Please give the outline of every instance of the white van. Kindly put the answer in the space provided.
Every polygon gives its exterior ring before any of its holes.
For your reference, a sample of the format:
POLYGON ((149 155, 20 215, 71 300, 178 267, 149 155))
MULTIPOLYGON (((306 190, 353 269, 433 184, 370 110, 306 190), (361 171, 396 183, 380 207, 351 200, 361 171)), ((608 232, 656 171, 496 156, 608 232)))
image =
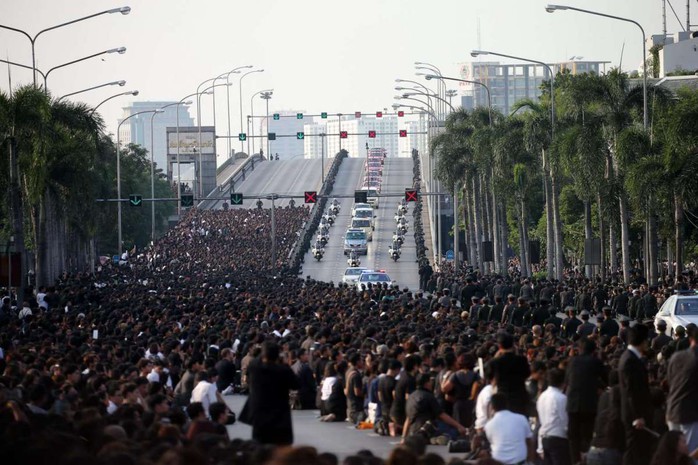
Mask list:
POLYGON ((371 218, 358 218, 354 217, 356 218, 352 218, 350 225, 350 229, 360 229, 364 231, 366 235, 366 239, 370 242, 373 238, 373 229, 372 225, 373 219, 371 218))

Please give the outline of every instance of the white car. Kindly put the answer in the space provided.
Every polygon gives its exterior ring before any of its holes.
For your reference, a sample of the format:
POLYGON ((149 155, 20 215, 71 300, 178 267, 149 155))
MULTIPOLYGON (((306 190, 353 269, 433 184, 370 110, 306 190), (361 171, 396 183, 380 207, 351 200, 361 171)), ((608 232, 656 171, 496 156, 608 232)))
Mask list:
POLYGON ((355 203, 352 208, 351 215, 352 217, 356 215, 356 210, 363 209, 370 209, 372 208, 370 204, 366 203, 355 203))
POLYGON ((698 293, 695 291, 679 291, 668 298, 661 307, 655 318, 655 326, 661 320, 666 322, 668 334, 673 335, 674 331, 677 326, 683 326, 684 328, 691 323, 698 324, 698 293))
POLYGON ((362 291, 362 285, 364 289, 368 288, 368 284, 373 284, 371 285, 387 283, 389 285, 395 284, 386 272, 382 270, 377 271, 371 270, 365 270, 361 274, 355 282, 355 286, 358 291, 362 291))
POLYGON ((349 284, 354 284, 359 277, 363 271, 368 269, 364 267, 348 267, 345 271, 342 278, 342 282, 349 284))

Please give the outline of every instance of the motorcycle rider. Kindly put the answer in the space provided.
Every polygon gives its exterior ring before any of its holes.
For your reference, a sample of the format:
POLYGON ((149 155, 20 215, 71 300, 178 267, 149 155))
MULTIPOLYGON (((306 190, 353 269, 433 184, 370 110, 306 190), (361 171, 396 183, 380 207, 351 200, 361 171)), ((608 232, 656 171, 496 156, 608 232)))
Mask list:
POLYGON ((348 261, 350 266, 354 267, 360 265, 360 260, 355 250, 351 250, 350 253, 348 261))

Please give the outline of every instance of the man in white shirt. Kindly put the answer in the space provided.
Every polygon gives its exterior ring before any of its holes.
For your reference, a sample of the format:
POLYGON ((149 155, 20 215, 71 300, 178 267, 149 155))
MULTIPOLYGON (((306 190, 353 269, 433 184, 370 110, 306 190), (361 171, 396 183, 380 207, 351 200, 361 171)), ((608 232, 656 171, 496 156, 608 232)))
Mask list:
POLYGON ((524 465, 527 459, 532 460, 535 455, 535 450, 532 433, 528 420, 525 416, 507 410, 507 397, 500 393, 494 393, 490 400, 490 409, 493 413, 492 417, 487 422, 484 427, 486 435, 491 447, 491 457, 505 465, 524 465))
POLYGON ((196 378, 196 385, 192 393, 190 403, 196 402, 200 402, 204 408, 204 411, 208 413, 210 404, 219 401, 223 402, 223 398, 219 396, 215 382, 217 375, 217 371, 213 368, 208 370, 208 372, 204 371, 197 373, 196 378))
POLYGON ((483 387, 477 397, 475 411, 476 415, 475 428, 479 433, 484 429, 485 425, 489 419, 489 405, 493 392, 492 386, 489 384, 483 387))
POLYGON ((568 428, 567 397, 561 390, 566 374, 560 369, 553 369, 548 372, 548 387, 539 397, 536 404, 540 425, 538 436, 538 453, 542 455, 544 465, 571 465, 572 461, 569 443, 567 435, 568 428))

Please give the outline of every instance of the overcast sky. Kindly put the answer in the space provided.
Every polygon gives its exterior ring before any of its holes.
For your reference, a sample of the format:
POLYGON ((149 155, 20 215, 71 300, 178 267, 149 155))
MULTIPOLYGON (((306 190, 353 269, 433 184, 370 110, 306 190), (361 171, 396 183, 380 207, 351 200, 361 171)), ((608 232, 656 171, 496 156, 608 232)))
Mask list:
MULTIPOLYGON (((57 70, 49 76, 48 89, 57 96, 119 79, 128 80, 125 88, 107 87, 76 96, 91 106, 120 91, 139 89, 138 100, 177 100, 195 91, 200 82, 242 65, 250 64, 266 70, 243 79, 244 115, 249 114, 250 94, 266 88, 275 88, 270 110, 302 109, 312 113, 370 111, 389 107, 393 102, 395 78, 414 79, 414 61, 433 62, 445 75, 458 76, 459 63, 472 60, 468 52, 477 47, 554 63, 576 56, 619 64, 624 43, 623 70, 638 68, 642 55, 640 31, 630 24, 571 11, 549 14, 543 10, 548 1, 534 0, 248 0, 0 0, 0 24, 35 33, 41 29, 104 10, 125 5, 132 7, 130 15, 105 15, 46 33, 37 40, 37 67, 42 70, 111 48, 125 46, 128 50, 125 55, 110 54, 57 70), (479 19, 480 39, 476 30, 479 19)), ((569 5, 634 19, 644 26, 647 35, 662 33, 661 0, 570 0, 569 5)), ((0 29, 0 58, 31 64, 30 42, 20 34, 0 29)), ((110 131, 114 133, 121 108, 134 98, 120 97, 99 108, 110 131)), ((12 86, 31 82, 31 72, 12 68, 12 86)), ((8 68, 0 62, 0 89, 8 91, 8 68)), ((672 0, 680 19, 685 22, 685 0, 672 0)), ((237 83, 231 94, 232 114, 238 115, 237 83)), ((680 30, 679 22, 668 12, 668 32, 680 30)), ((212 121, 209 102, 202 106, 204 124, 212 121)), ((698 3, 691 1, 693 23, 698 23, 698 3)), ((220 99, 218 122, 224 122, 224 99, 220 99)), ((232 127, 237 127, 239 117, 235 116, 232 127)))

